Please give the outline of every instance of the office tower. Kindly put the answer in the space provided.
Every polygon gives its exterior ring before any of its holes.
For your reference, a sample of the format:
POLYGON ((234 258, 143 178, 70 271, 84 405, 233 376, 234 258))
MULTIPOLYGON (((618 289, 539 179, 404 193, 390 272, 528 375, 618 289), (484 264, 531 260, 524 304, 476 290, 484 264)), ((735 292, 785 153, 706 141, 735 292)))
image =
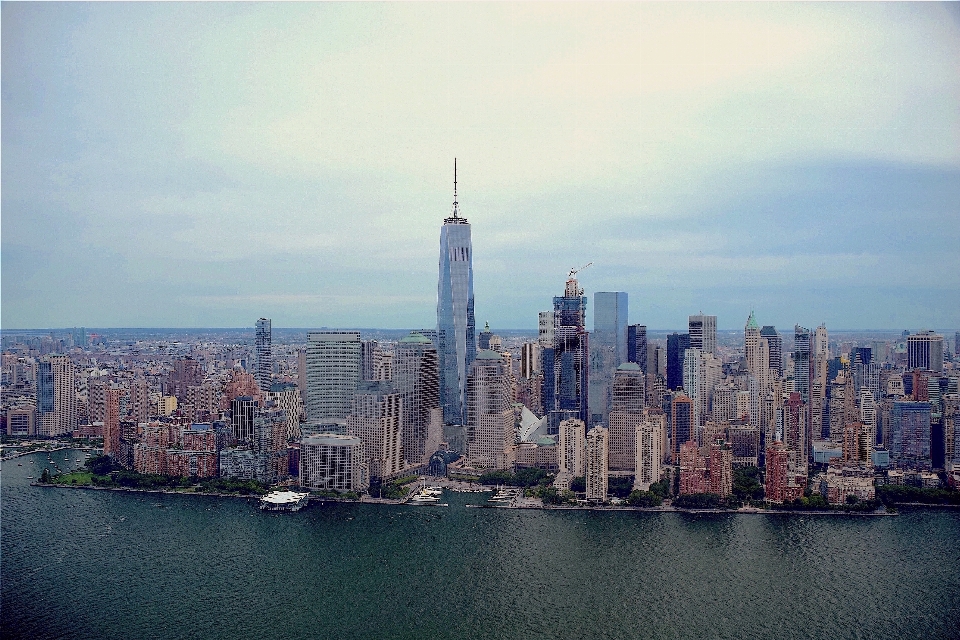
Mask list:
POLYGON ((394 392, 393 383, 389 381, 369 381, 361 383, 353 396, 351 413, 347 418, 347 434, 356 437, 362 441, 371 478, 383 478, 399 472, 403 468, 401 423, 402 399, 400 395, 394 392))
POLYGON ((681 392, 674 395, 671 404, 671 445, 675 464, 679 463, 679 455, 681 446, 695 437, 694 413, 692 399, 681 392))
POLYGON ((554 325, 552 350, 544 349, 544 389, 543 394, 544 408, 550 419, 550 430, 555 433, 560 421, 570 418, 578 418, 586 424, 589 418, 588 411, 589 350, 588 335, 584 325, 587 300, 575 276, 577 270, 571 270, 565 285, 564 296, 553 298, 554 308, 553 316, 554 325))
POLYGON ((539 343, 542 348, 552 348, 554 341, 554 311, 544 311, 539 313, 538 319, 539 323, 539 343))
POLYGON ((586 499, 592 501, 603 502, 607 500, 608 482, 608 451, 609 441, 607 429, 598 425, 587 432, 585 440, 585 453, 584 457, 585 475, 586 499))
POLYGON ((929 470, 931 466, 931 406, 929 402, 894 401, 891 416, 889 452, 891 466, 897 469, 929 470))
POLYGON ((644 395, 644 377, 637 363, 625 363, 620 365, 615 373, 612 384, 612 405, 609 417, 609 469, 619 471, 634 471, 636 462, 636 434, 643 420, 644 395))
POLYGON ((945 466, 949 474, 951 465, 955 469, 960 468, 960 395, 956 393, 950 393, 944 396, 943 422, 945 438, 945 466))
POLYGON ((859 394, 859 414, 860 421, 864 426, 867 431, 867 435, 871 449, 877 442, 878 408, 873 392, 866 388, 862 388, 859 394))
POLYGON ((690 348, 696 348, 706 353, 717 356, 717 339, 716 316, 704 315, 702 313, 698 315, 692 315, 688 317, 688 334, 690 337, 690 348))
POLYGON ((595 308, 594 312, 593 345, 610 349, 613 355, 614 369, 628 359, 627 339, 628 297, 627 292, 595 292, 594 297, 595 308))
POLYGON ((649 490, 651 484, 659 481, 662 471, 662 466, 666 445, 666 417, 660 410, 652 410, 646 414, 637 427, 635 438, 636 456, 634 464, 635 470, 634 488, 645 491, 649 490))
POLYGON ((809 404, 810 400, 810 391, 812 364, 811 356, 812 342, 812 336, 810 331, 796 324, 794 340, 794 390, 799 393, 804 403, 809 404))
POLYGON ((307 419, 312 422, 325 422, 345 420, 351 411, 352 398, 360 379, 361 351, 360 333, 353 331, 309 331, 308 335, 307 356, 307 394, 305 405, 307 419))
POLYGON ((601 422, 606 423, 610 409, 612 380, 614 372, 619 365, 627 360, 626 332, 628 307, 628 297, 626 292, 596 292, 594 296, 594 325, 591 338, 590 361, 590 388, 589 397, 591 418, 594 423, 601 422))
POLYGON ((6 434, 12 436, 31 436, 36 434, 36 413, 34 407, 17 407, 9 409, 6 413, 6 434))
POLYGON ((930 331, 922 331, 907 337, 907 369, 919 369, 942 373, 944 359, 943 336, 930 331))
POLYGON ((509 469, 515 460, 516 433, 510 386, 511 376, 501 355, 489 350, 480 351, 471 365, 468 381, 469 385, 467 421, 467 456, 473 463, 498 469, 509 469))
POLYGON ((769 369, 774 372, 778 378, 783 378, 783 342, 782 337, 776 330, 774 326, 766 325, 760 329, 760 337, 766 339, 769 352, 769 369))
POLYGON ((440 237, 438 300, 437 314, 438 352, 440 371, 440 395, 446 424, 465 424, 466 378, 471 364, 476 355, 471 229, 467 219, 459 216, 456 187, 456 169, 455 165, 454 198, 451 216, 444 219, 440 237))
POLYGON ((369 489, 369 478, 363 442, 358 438, 344 435, 328 434, 320 434, 304 437, 301 441, 299 469, 299 486, 318 491, 363 492, 369 489))
POLYGON ((697 435, 694 439, 700 442, 699 431, 708 418, 712 401, 714 388, 720 381, 722 374, 721 362, 716 357, 709 353, 692 348, 685 352, 683 363, 684 374, 683 379, 683 387, 693 402, 695 431, 697 435))
POLYGON ((648 348, 646 330, 646 325, 628 325, 627 330, 627 361, 637 363, 644 374, 655 373, 655 362, 651 371, 647 365, 648 348))
POLYGON ((402 427, 403 457, 411 466, 426 463, 431 455, 437 450, 442 439, 442 412, 439 393, 439 365, 436 347, 430 339, 416 332, 412 333, 399 341, 396 348, 393 378, 395 389, 402 399, 402 427))
POLYGON ((723 382, 716 385, 714 392, 714 399, 712 411, 712 416, 713 420, 719 422, 728 421, 732 421, 740 417, 737 413, 736 408, 736 400, 737 388, 730 382, 723 382))
POLYGON ((301 394, 301 398, 305 400, 306 396, 307 360, 306 355, 308 350, 304 347, 297 350, 297 383, 301 394))
POLYGON ((382 363, 382 352, 381 348, 376 340, 367 340, 361 342, 361 380, 368 381, 377 380, 377 372, 381 369, 382 363))
POLYGON ((531 379, 540 373, 541 351, 539 343, 535 342, 525 342, 521 348, 520 376, 525 379, 531 379))
POLYGON ((231 418, 231 424, 234 438, 237 442, 246 443, 251 443, 254 438, 254 430, 256 418, 260 410, 259 402, 250 396, 240 396, 233 399, 230 404, 231 418))
POLYGON ((566 473, 574 477, 582 476, 584 472, 585 426, 584 421, 574 418, 562 421, 559 426, 558 437, 558 468, 560 473, 566 473))
POLYGON ((829 346, 828 331, 824 324, 820 324, 815 331, 813 341, 813 356, 829 356, 829 346))
POLYGON ((105 407, 103 423, 103 453, 114 458, 118 456, 120 445, 120 410, 119 406, 122 389, 110 387, 105 390, 105 407))
POLYGON ((493 335, 489 327, 489 323, 485 323, 484 329, 479 333, 478 338, 478 350, 490 350, 490 340, 493 335))
POLYGON ((710 487, 710 492, 723 497, 732 495, 733 477, 732 467, 733 455, 731 444, 722 440, 711 442, 708 463, 708 467, 710 487))
POLYGON ((276 407, 284 412, 285 418, 285 430, 284 441, 299 440, 302 436, 300 425, 304 418, 304 407, 299 388, 296 384, 290 382, 272 383, 269 392, 264 395, 268 403, 272 402, 276 407))
POLYGON ((273 365, 272 352, 272 335, 271 320, 266 318, 261 318, 256 322, 255 337, 256 362, 255 378, 262 392, 269 391, 272 380, 273 365))
POLYGON ((137 378, 130 381, 130 397, 128 405, 128 414, 137 422, 146 422, 150 413, 149 390, 148 382, 142 378, 137 378))
POLYGON ((690 346, 690 339, 689 334, 682 334, 674 333, 667 336, 666 373, 667 383, 668 389, 675 390, 682 388, 683 382, 683 360, 685 352, 690 346))

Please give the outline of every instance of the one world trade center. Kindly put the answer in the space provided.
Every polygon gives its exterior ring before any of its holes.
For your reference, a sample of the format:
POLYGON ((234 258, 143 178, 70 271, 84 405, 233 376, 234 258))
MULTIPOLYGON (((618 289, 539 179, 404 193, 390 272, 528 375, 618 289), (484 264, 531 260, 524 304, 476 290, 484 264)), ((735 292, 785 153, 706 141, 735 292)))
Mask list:
POLYGON ((457 196, 455 159, 454 196, 451 216, 444 219, 440 237, 437 337, 440 372, 440 399, 445 424, 466 424, 465 405, 466 378, 469 368, 476 355, 471 230, 466 218, 460 216, 457 196))

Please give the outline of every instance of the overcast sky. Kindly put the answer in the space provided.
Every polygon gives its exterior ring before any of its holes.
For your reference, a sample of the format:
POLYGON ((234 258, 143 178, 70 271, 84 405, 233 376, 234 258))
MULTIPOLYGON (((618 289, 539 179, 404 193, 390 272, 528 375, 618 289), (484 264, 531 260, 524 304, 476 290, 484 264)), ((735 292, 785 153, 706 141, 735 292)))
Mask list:
POLYGON ((960 3, 725 4, 357 3, 2 3, 2 328, 251 326, 263 315, 277 327, 427 327, 435 325, 440 224, 452 205, 453 157, 458 157, 460 211, 472 222, 477 327, 534 328, 573 266, 594 262, 579 278, 588 295, 598 291, 628 291, 631 322, 658 328, 683 328, 690 313, 716 314, 720 328, 741 328, 752 308, 760 324, 826 326, 837 329, 960 329, 960 3))

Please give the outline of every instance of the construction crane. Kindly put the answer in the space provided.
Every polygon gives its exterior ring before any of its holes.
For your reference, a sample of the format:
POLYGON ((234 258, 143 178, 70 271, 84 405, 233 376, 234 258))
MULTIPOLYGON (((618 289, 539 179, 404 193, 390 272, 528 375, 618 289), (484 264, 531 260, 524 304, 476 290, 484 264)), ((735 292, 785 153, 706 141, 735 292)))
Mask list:
POLYGON ((570 272, 568 277, 571 278, 575 277, 577 273, 587 268, 593 264, 593 262, 590 262, 578 268, 571 268, 570 272))

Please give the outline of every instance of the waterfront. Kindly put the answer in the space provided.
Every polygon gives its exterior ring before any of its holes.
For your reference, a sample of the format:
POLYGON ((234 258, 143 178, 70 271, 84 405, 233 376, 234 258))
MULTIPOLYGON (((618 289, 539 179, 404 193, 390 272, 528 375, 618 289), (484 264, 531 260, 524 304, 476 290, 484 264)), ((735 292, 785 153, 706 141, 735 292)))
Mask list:
POLYGON ((960 595, 960 514, 951 510, 906 510, 897 518, 817 518, 793 514, 758 518, 745 515, 483 509, 463 508, 487 500, 488 494, 443 493, 451 508, 348 504, 313 505, 297 513, 265 513, 244 500, 202 496, 54 490, 29 486, 28 475, 39 475, 47 455, 35 454, 2 464, 2 621, 4 637, 73 638, 517 637, 918 638, 956 638, 960 595))

